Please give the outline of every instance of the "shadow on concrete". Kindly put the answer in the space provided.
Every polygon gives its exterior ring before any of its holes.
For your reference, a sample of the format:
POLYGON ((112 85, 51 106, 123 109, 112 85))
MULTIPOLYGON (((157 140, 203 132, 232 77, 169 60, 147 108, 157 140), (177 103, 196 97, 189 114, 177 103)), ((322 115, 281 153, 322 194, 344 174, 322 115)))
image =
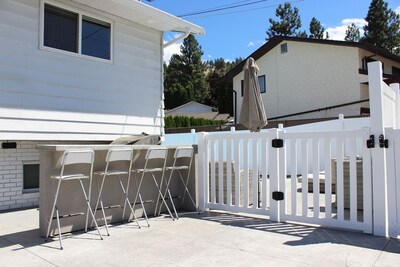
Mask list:
POLYGON ((393 253, 400 253, 400 240, 396 239, 376 236, 359 232, 342 230, 327 228, 288 223, 280 223, 265 219, 250 217, 231 213, 213 212, 205 212, 201 214, 193 213, 180 216, 215 222, 220 224, 267 232, 292 236, 299 237, 302 239, 298 240, 288 241, 283 244, 290 246, 300 246, 324 243, 342 244, 352 246, 365 248, 393 253))

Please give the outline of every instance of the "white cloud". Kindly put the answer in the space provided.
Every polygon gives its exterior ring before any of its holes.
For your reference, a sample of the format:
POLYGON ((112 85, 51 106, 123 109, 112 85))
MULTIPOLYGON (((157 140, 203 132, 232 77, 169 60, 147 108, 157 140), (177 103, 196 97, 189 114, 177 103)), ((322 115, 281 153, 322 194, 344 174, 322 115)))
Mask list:
POLYGON ((258 40, 256 41, 250 41, 247 46, 247 47, 260 46, 266 42, 267 41, 258 40))
POLYGON ((361 35, 363 35, 363 28, 367 23, 364 19, 354 18, 347 18, 349 19, 344 19, 341 21, 341 25, 332 27, 328 27, 326 30, 329 34, 329 39, 336 40, 344 40, 348 26, 352 24, 353 23, 355 24, 357 28, 359 28, 361 35))
POLYGON ((173 54, 181 54, 180 50, 181 42, 177 42, 179 43, 175 43, 169 46, 164 49, 164 60, 166 63, 168 65, 171 58, 173 54))
POLYGON ((400 15, 400 6, 398 6, 395 10, 396 13, 400 15))

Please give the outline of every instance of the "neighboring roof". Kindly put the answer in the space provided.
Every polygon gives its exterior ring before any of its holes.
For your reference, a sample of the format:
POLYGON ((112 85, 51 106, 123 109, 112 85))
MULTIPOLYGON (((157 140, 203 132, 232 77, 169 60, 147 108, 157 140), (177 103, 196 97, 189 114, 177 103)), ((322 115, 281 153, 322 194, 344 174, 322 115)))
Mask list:
POLYGON ((194 34, 204 34, 205 32, 203 28, 187 21, 143 3, 137 0, 95 0, 97 1, 89 0, 71 0, 79 3, 123 18, 163 32, 185 32, 189 31, 194 34))
POLYGON ((257 60, 263 56, 275 47, 282 42, 287 41, 299 42, 319 44, 330 45, 343 46, 361 48, 371 52, 377 55, 382 56, 400 63, 400 56, 395 55, 390 53, 383 49, 377 47, 368 43, 356 42, 339 41, 322 39, 317 39, 294 37, 283 37, 273 37, 266 43, 254 52, 234 68, 228 72, 225 76, 220 79, 225 80, 231 80, 242 71, 247 58, 251 57, 257 60))
POLYGON ((205 107, 210 109, 211 111, 212 107, 201 103, 199 103, 195 101, 191 101, 189 102, 184 104, 180 106, 174 108, 174 109, 167 110, 166 109, 165 114, 172 113, 178 110, 188 106, 193 105, 205 107))
MULTIPOLYGON (((228 114, 220 114, 217 112, 208 112, 206 113, 195 113, 179 114, 179 116, 190 117, 198 118, 202 118, 210 120, 221 120, 228 121, 230 117, 230 115, 228 114)), ((178 114, 166 114, 166 116, 178 116, 178 114)))

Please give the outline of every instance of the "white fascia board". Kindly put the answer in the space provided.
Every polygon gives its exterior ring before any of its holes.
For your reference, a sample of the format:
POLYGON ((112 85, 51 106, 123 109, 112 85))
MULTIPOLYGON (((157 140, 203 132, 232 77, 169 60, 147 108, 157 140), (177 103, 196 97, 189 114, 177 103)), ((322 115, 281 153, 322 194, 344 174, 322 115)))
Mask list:
POLYGON ((71 0, 73 1, 111 14, 143 25, 163 32, 189 32, 193 34, 198 34, 202 35, 205 34, 205 30, 201 27, 197 25, 177 17, 173 15, 145 4, 136 0, 95 0, 97 1, 89 0, 71 0))

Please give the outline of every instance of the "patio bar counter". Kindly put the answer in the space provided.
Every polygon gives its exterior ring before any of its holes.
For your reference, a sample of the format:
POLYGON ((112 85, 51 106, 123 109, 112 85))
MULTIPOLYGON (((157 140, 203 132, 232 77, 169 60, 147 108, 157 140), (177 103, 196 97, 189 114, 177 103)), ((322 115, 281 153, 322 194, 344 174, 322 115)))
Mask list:
MULTIPOLYGON (((39 205, 40 235, 45 237, 58 181, 51 179, 51 175, 59 175, 61 164, 60 164, 62 156, 65 150, 71 149, 75 150, 88 149, 93 149, 95 153, 94 166, 94 172, 104 170, 106 164, 105 159, 109 149, 115 147, 127 147, 132 148, 134 152, 132 169, 143 168, 145 160, 144 158, 147 150, 151 147, 163 147, 168 149, 167 166, 171 166, 175 149, 179 146, 135 145, 79 145, 51 144, 49 145, 38 145, 37 147, 40 151, 40 196, 39 205)), ((62 233, 77 231, 85 228, 86 214, 87 207, 78 181, 63 182, 60 189, 57 206, 61 215, 74 215, 85 212, 85 216, 71 216, 60 219, 61 225, 62 233)), ((112 208, 106 209, 106 217, 108 221, 112 223, 116 222, 127 221, 130 211, 128 206, 123 217, 123 209, 124 199, 122 191, 117 178, 115 179, 106 179, 102 196, 104 206, 120 206, 121 208, 112 208)), ((156 187, 151 177, 146 174, 142 186, 141 193, 145 204, 145 208, 149 216, 154 215, 155 204, 158 194, 156 187)), ((174 180, 175 174, 171 180, 170 189, 173 198, 183 195, 184 187, 177 176, 174 180)), ((129 199, 133 203, 137 190, 137 185, 140 179, 140 174, 132 173, 129 191, 129 199)), ((93 209, 98 196, 98 181, 101 182, 101 177, 93 176, 91 195, 91 205, 93 209)), ((195 197, 195 174, 194 167, 195 165, 193 161, 188 187, 193 197, 195 197)), ((179 200, 173 200, 178 210, 180 208, 187 209, 193 209, 193 207, 188 201, 186 197, 182 207, 179 200)), ((137 217, 143 217, 143 212, 140 203, 135 205, 135 213, 137 217)), ((104 222, 101 210, 97 210, 96 218, 99 225, 103 225, 104 222)), ((50 235, 57 234, 57 222, 54 220, 51 228, 50 235)), ((123 176, 122 183, 126 186, 127 178, 123 176)), ((156 175, 158 183, 160 180, 161 173, 156 175)), ((144 220, 139 220, 142 226, 146 225, 144 220)), ((87 191, 88 181, 83 181, 87 191)), ((166 173, 164 178, 167 179, 170 175, 166 173)))

